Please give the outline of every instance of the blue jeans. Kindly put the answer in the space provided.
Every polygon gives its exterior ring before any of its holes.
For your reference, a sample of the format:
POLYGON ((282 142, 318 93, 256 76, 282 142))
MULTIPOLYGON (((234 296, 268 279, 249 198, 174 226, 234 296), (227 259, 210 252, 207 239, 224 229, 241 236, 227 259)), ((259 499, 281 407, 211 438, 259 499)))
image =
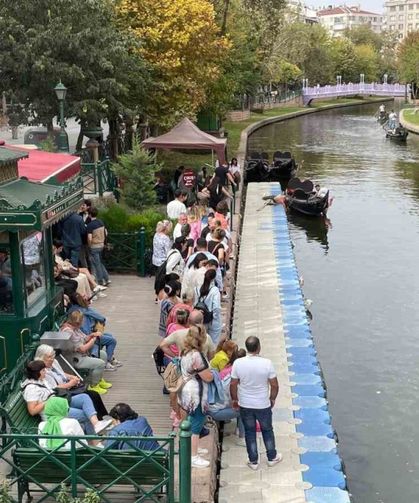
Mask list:
POLYGON ((240 438, 244 438, 245 434, 244 426, 240 416, 240 412, 230 407, 214 411, 209 410, 207 414, 217 421, 221 422, 226 421, 237 418, 237 426, 239 430, 239 434, 240 438))
POLYGON ((240 416, 244 424, 246 445, 249 461, 254 464, 258 463, 258 455, 256 435, 256 420, 259 422, 268 459, 270 461, 275 459, 277 454, 272 424, 272 411, 271 407, 264 409, 253 409, 240 407, 240 416))
POLYGON ((80 246, 78 247, 64 247, 64 252, 66 256, 74 267, 78 268, 78 266, 80 254, 81 247, 80 246))
POLYGON ((99 349, 104 348, 106 352, 107 356, 107 361, 110 362, 113 358, 114 353, 117 343, 117 342, 113 335, 109 333, 105 333, 98 339, 96 339, 96 342, 92 350, 91 354, 99 358, 99 349))
POLYGON ((94 428, 90 421, 91 417, 97 414, 91 399, 87 394, 81 393, 80 395, 74 395, 71 399, 71 404, 68 415, 69 418, 77 419, 81 424, 85 430, 86 434, 95 434, 94 428))
POLYGON ((90 256, 93 274, 95 275, 98 284, 103 284, 104 282, 108 282, 109 278, 108 273, 102 261, 102 255, 103 247, 101 248, 90 248, 90 256))

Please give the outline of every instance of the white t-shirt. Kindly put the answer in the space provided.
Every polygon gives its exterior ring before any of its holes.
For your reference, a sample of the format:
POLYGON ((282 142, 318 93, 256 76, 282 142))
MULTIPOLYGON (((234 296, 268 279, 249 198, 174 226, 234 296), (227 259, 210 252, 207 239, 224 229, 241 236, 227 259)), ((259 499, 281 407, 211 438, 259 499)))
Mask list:
POLYGON ((176 199, 167 204, 167 214, 170 219, 178 219, 181 213, 186 213, 187 211, 185 204, 176 199))
POLYGON ((276 373, 272 363, 269 359, 254 355, 249 355, 244 358, 239 358, 234 362, 231 375, 232 379, 239 379, 238 393, 239 405, 244 408, 263 409, 270 407, 270 398, 269 400, 270 389, 268 380, 276 377, 276 373))
MULTIPOLYGON (((63 436, 84 436, 85 434, 80 424, 76 419, 70 418, 64 418, 60 420, 60 426, 63 436)), ((43 448, 47 448, 47 438, 39 438, 39 445, 43 448)), ((42 434, 46 424, 46 421, 42 421, 38 427, 38 433, 42 434)), ((69 442, 60 447, 63 449, 71 449, 71 443, 69 442)), ((81 446, 78 442, 75 448, 80 448, 81 446)), ((87 444, 86 440, 82 442, 87 444)))

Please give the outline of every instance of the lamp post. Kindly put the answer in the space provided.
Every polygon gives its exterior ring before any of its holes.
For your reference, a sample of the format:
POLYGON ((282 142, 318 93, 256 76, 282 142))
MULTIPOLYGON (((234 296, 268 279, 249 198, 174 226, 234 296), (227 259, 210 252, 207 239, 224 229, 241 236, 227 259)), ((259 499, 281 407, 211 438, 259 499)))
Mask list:
POLYGON ((64 103, 66 95, 67 89, 60 81, 54 88, 57 98, 59 102, 60 124, 60 132, 58 138, 58 150, 61 152, 69 152, 68 136, 65 130, 64 111, 64 103))
POLYGON ((361 73, 360 76, 360 82, 361 90, 364 86, 365 80, 365 74, 361 73))

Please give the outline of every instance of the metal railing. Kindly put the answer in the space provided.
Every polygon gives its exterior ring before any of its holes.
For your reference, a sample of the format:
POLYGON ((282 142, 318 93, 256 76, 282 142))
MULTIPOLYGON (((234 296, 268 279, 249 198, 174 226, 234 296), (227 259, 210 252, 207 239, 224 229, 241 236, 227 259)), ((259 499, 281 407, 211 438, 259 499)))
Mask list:
POLYGON ((8 479, 11 492, 11 502, 20 503, 25 493, 30 497, 30 492, 42 493, 37 502, 54 500, 65 483, 72 497, 77 497, 88 489, 92 489, 104 503, 115 503, 119 501, 119 493, 121 486, 130 486, 134 489, 136 503, 144 502, 191 503, 191 434, 190 423, 187 419, 180 425, 179 444, 179 452, 175 448, 175 435, 164 437, 107 436, 106 440, 112 441, 101 449, 86 442, 101 441, 105 438, 93 435, 85 436, 62 436, 23 434, 8 434, 0 435, 2 442, 0 457, 9 468, 10 472, 8 479), (150 451, 137 447, 140 441, 148 442, 153 439, 159 443, 159 447, 150 451), (64 441, 58 446, 50 449, 41 447, 39 439, 64 441), (175 456, 179 457, 179 468, 178 487, 175 486, 175 456), (118 444, 124 443, 128 450, 115 450, 113 441, 118 444))
POLYGON ((116 176, 112 169, 109 158, 96 163, 92 162, 81 162, 81 167, 80 174, 83 180, 84 192, 85 195, 99 195, 101 198, 105 192, 114 192, 118 185, 116 176))
POLYGON ((139 231, 127 232, 109 232, 107 240, 108 244, 104 257, 105 266, 111 271, 124 272, 134 272, 143 277, 149 272, 151 261, 151 250, 146 247, 146 232, 143 226, 139 231))

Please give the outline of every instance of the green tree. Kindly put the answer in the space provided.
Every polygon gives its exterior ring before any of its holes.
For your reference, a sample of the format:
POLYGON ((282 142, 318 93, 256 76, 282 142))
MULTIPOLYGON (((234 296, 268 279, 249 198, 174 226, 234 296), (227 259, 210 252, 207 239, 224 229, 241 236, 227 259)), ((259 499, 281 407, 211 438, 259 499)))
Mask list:
POLYGON ((362 45, 367 45, 371 46, 378 52, 380 51, 383 45, 383 37, 379 34, 373 31, 369 25, 363 24, 355 27, 344 29, 344 36, 350 40, 355 46, 362 45))
POLYGON ((356 65, 359 73, 363 73, 365 76, 365 81, 370 82, 377 81, 379 72, 379 56, 375 49, 371 45, 367 44, 361 44, 354 47, 356 59, 356 65))
POLYGON ((419 77, 419 30, 408 34, 407 36, 400 45, 398 53, 398 62, 400 77, 405 82, 414 84, 413 87, 414 98, 418 99, 419 77))
POLYGON ((43 124, 52 129, 52 118, 57 115, 58 105, 53 88, 61 80, 68 88, 65 111, 68 117, 76 115, 82 123, 97 124, 102 118, 115 119, 118 115, 144 103, 148 80, 147 68, 140 56, 130 49, 137 43, 128 33, 124 33, 117 28, 112 0, 22 0, 15 2, 0 0, 0 69, 0 87, 23 105, 28 113, 30 123, 43 124))
POLYGON ((331 56, 333 64, 334 75, 342 75, 342 81, 347 83, 352 82, 354 83, 359 81, 359 75, 357 63, 357 57, 355 51, 355 47, 353 43, 347 39, 343 38, 337 38, 332 40, 331 51, 331 56))
POLYGON ((154 190, 155 181, 155 174, 162 168, 156 162, 156 156, 144 149, 135 141, 132 152, 119 156, 118 161, 112 165, 118 177, 121 179, 121 194, 124 201, 128 206, 136 210, 142 210, 156 204, 156 194, 154 190))

